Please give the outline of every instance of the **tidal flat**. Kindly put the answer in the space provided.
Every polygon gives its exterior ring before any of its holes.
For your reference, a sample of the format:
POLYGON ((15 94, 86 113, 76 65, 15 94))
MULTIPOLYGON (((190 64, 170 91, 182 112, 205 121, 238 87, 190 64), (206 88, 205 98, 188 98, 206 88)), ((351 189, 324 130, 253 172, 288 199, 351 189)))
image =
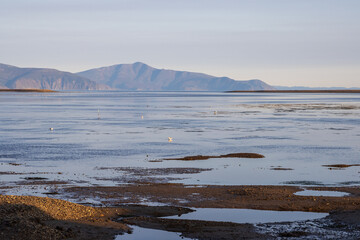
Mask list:
POLYGON ((105 92, 0 92, 0 172, 1 214, 10 218, 2 218, 0 225, 7 228, 0 234, 16 234, 12 229, 20 225, 38 226, 38 237, 46 233, 60 238, 89 239, 101 236, 105 239, 131 239, 131 226, 135 226, 134 237, 145 228, 154 230, 153 237, 147 232, 149 238, 156 238, 156 230, 175 232, 190 239, 235 239, 241 235, 249 239, 298 238, 311 239, 324 237, 354 239, 359 238, 360 180, 359 154, 360 150, 360 93, 248 93, 188 92, 123 92, 109 91, 105 92), (264 216, 281 211, 294 211, 327 214, 314 219, 300 219, 288 222, 277 222, 275 217, 267 223, 257 223, 246 222, 247 215, 241 216, 241 223, 229 221, 217 221, 210 215, 200 219, 170 219, 161 217, 186 214, 202 208, 227 209, 248 209, 263 210, 264 216), (62 200, 70 211, 63 209, 64 216, 59 217, 40 204, 62 200), (303 196, 296 194, 305 191, 342 192, 347 194, 338 196, 303 196), (70 212, 78 208, 96 212, 96 218, 70 212), (86 235, 87 229, 93 225, 97 226, 94 231, 86 235), (79 216, 68 219, 71 213, 79 216))

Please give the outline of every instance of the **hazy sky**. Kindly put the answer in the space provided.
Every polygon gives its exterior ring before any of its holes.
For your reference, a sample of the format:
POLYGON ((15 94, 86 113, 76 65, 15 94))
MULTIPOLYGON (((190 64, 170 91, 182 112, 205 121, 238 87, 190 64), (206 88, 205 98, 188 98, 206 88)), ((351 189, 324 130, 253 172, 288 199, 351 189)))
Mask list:
POLYGON ((360 87, 360 0, 101 0, 0 0, 0 62, 21 67, 45 67, 74 72, 85 70, 91 68, 123 63, 143 62, 157 68, 202 72, 217 76, 226 76, 239 80, 260 79, 272 85, 296 86, 331 86, 360 87))

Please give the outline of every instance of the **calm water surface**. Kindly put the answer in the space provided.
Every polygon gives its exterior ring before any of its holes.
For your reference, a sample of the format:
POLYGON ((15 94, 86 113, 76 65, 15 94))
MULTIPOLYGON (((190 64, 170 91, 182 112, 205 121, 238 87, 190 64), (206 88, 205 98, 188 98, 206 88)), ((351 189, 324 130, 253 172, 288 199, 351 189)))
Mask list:
MULTIPOLYGON (((360 160, 360 94, 316 94, 242 93, 181 92, 61 92, 57 93, 0 93, 0 162, 1 172, 26 173, 21 175, 0 174, 0 182, 2 186, 15 184, 27 177, 36 177, 38 173, 52 180, 68 180, 75 185, 115 185, 123 182, 121 177, 117 181, 103 179, 124 175, 129 173, 110 170, 98 170, 102 167, 126 167, 157 168, 180 167, 213 168, 212 170, 194 174, 173 175, 172 182, 180 182, 188 184, 230 184, 234 185, 251 184, 275 185, 282 184, 307 185, 358 185, 360 180, 360 167, 351 167, 340 170, 332 170, 321 165, 338 164, 358 164, 360 160), (265 155, 264 159, 211 159, 204 161, 152 161, 165 158, 182 157, 190 155, 217 155, 238 152, 253 152, 265 155), (293 169, 291 170, 274 170, 279 168, 293 169), (15 166, 8 163, 17 163, 23 165, 15 166), (173 141, 168 143, 168 137, 172 137, 173 141)), ((38 190, 24 188, 27 194, 34 194, 38 190)))

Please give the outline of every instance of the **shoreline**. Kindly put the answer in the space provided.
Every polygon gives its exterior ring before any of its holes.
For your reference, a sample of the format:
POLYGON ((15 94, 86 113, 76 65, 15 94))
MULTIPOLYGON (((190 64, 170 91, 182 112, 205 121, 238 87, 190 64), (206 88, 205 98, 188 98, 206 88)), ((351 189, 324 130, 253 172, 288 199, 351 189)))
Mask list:
POLYGON ((360 89, 358 90, 242 90, 226 91, 226 93, 360 93, 360 89))
MULTIPOLYGON (((225 91, 225 93, 360 93, 360 89, 358 90, 237 90, 225 91)), ((58 92, 58 91, 47 89, 0 89, 0 92, 58 92)))
POLYGON ((255 185, 241 185, 237 186, 223 185, 187 185, 172 183, 149 183, 130 184, 111 187, 102 186, 86 187, 71 187, 62 189, 64 196, 71 196, 72 199, 101 199, 103 206, 120 206, 124 204, 138 204, 179 206, 189 208, 224 208, 287 211, 322 212, 326 213, 336 210, 360 210, 360 189, 356 187, 306 187, 281 185, 277 186, 255 185), (325 191, 344 192, 350 194, 347 196, 340 197, 324 196, 307 196, 295 195, 294 193, 305 190, 325 191))
POLYGON ((82 199, 101 198, 104 206, 98 208, 86 203, 79 204, 68 201, 46 197, 4 195, 0 195, 0 225, 4 230, 0 232, 0 237, 16 237, 23 240, 27 235, 35 239, 44 239, 50 236, 57 239, 112 239, 120 234, 131 233, 131 224, 142 228, 161 230, 180 233, 184 236, 199 239, 235 239, 240 236, 244 236, 248 239, 271 239, 283 236, 307 236, 311 234, 317 236, 330 227, 335 231, 341 231, 347 236, 360 237, 359 232, 354 233, 353 229, 360 226, 360 189, 356 187, 307 187, 306 190, 339 191, 348 192, 350 196, 338 197, 302 196, 294 195, 295 192, 301 191, 303 187, 293 186, 255 186, 251 185, 233 186, 197 186, 177 184, 163 184, 150 183, 146 184, 135 184, 112 187, 71 187, 62 189, 60 198, 82 199), (180 215, 192 212, 192 208, 219 208, 248 209, 284 211, 301 211, 330 213, 326 217, 318 219, 302 221, 258 224, 225 222, 218 222, 210 220, 187 220, 165 219, 160 217, 180 215), (302 230, 308 228, 313 232, 291 230, 291 223, 299 224, 302 230), (312 222, 317 224, 316 232, 312 227, 312 222))

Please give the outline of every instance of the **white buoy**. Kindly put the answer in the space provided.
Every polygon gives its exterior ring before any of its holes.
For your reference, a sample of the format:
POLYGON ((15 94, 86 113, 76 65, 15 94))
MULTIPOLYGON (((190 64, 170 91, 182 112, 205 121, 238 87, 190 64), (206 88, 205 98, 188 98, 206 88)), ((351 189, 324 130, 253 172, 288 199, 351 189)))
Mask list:
POLYGON ((48 129, 51 131, 53 131, 55 129, 51 127, 51 128, 48 129))
POLYGON ((173 138, 172 137, 168 137, 168 142, 172 142, 173 140, 173 138))
POLYGON ((144 119, 144 116, 142 114, 141 119, 144 119))

